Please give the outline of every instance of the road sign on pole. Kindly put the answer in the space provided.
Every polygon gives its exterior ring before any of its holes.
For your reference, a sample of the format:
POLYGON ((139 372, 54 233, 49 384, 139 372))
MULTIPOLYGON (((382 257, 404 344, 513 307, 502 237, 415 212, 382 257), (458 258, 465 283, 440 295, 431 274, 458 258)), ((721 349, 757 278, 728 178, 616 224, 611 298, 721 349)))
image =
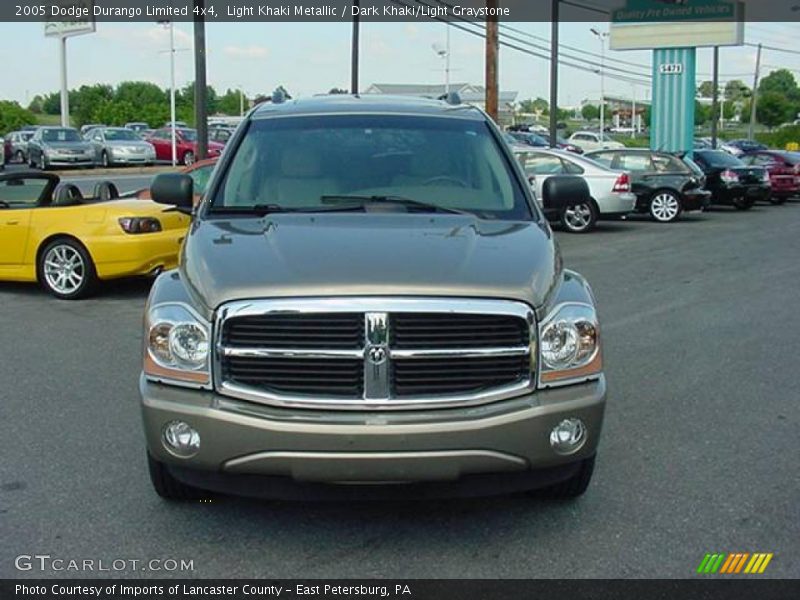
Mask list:
MULTIPOLYGON (((69 22, 59 21, 45 21, 44 32, 46 37, 59 37, 61 100, 61 127, 66 127, 70 126, 69 115, 69 103, 67 77, 67 59, 66 50, 68 37, 95 32, 95 23, 92 17, 69 22)), ((53 6, 74 7, 82 9, 81 14, 93 15, 94 0, 60 0, 52 3, 53 6)))

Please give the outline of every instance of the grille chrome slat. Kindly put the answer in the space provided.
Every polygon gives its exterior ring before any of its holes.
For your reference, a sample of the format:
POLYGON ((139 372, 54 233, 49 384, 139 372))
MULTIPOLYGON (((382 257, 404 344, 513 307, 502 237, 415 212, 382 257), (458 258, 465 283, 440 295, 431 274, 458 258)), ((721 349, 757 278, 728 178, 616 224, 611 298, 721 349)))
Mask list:
POLYGON ((525 304, 510 301, 428 298, 341 298, 333 299, 295 299, 234 302, 222 307, 216 316, 214 366, 216 387, 220 393, 246 400, 284 407, 352 410, 388 410, 470 406, 508 398, 530 391, 534 383, 531 331, 535 331, 533 313, 525 304))

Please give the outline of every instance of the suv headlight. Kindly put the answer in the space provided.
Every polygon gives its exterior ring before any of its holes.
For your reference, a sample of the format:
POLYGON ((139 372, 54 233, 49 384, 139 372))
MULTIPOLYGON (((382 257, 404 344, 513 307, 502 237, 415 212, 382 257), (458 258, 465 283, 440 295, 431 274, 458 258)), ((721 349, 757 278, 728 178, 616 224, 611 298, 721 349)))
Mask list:
POLYGON ((168 383, 190 384, 205 386, 210 383, 209 357, 210 353, 210 325, 186 305, 174 303, 157 305, 149 309, 145 318, 144 361, 144 372, 148 378, 168 383))
POLYGON ((600 329, 595 309, 589 304, 568 303, 557 306, 539 326, 540 372, 540 385, 546 387, 574 383, 578 380, 587 380, 602 373, 602 358, 600 344, 600 329))

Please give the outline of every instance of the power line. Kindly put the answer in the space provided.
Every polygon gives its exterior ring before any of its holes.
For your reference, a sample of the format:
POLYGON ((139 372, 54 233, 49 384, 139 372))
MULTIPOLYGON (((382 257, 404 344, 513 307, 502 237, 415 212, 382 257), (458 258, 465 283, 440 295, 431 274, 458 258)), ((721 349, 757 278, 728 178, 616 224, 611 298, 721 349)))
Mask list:
POLYGON ((760 45, 763 49, 781 52, 796 55, 800 55, 800 51, 763 44, 747 42, 743 45, 758 48, 760 45))
MULTIPOLYGON (((478 30, 469 28, 441 17, 435 17, 435 19, 459 30, 470 34, 480 38, 485 39, 485 28, 479 23, 472 22, 466 19, 458 19, 465 23, 477 28, 478 30)), ((500 45, 544 60, 550 61, 550 56, 536 52, 527 48, 522 47, 515 43, 508 42, 501 38, 499 42, 500 45)), ((606 76, 610 78, 628 83, 633 83, 649 88, 650 86, 650 81, 632 76, 626 76, 613 73, 607 73, 606 76)), ((583 64, 578 64, 565 60, 559 59, 559 64, 582 71, 597 74, 599 70, 588 67, 583 64)), ((394 3, 409 7, 403 0, 390 0, 394 3)), ((423 1, 417 0, 423 4, 430 5, 423 1)), ((531 44, 526 42, 521 42, 529 45, 531 44)), ((570 60, 577 60, 574 57, 570 60)))

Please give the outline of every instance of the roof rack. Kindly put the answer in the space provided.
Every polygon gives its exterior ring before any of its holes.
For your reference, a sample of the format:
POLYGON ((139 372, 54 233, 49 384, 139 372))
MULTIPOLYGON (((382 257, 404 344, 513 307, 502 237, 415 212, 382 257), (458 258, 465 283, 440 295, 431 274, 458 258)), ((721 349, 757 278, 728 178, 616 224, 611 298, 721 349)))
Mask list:
POLYGON ((457 92, 450 92, 442 95, 438 97, 438 100, 444 101, 451 105, 458 105, 462 104, 460 96, 457 92))

